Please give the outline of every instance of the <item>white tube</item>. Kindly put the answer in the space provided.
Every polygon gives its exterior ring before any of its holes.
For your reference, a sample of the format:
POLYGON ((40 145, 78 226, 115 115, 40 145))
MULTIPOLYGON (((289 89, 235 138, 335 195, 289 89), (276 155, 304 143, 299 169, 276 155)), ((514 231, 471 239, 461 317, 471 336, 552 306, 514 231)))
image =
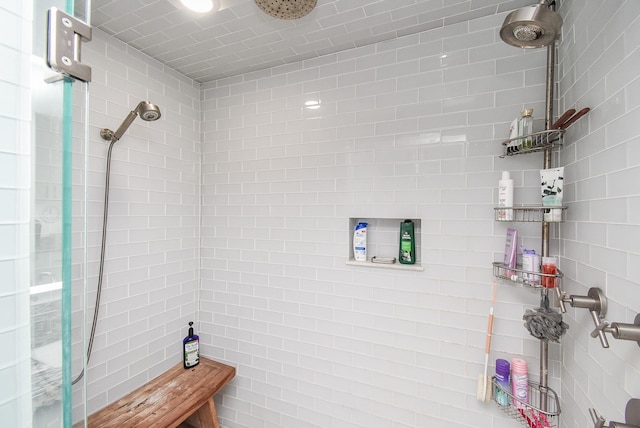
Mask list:
MULTIPOLYGON (((563 199, 563 183, 564 167, 559 167, 557 168, 553 168, 540 170, 542 206, 548 207, 561 207, 563 199)), ((562 220, 562 210, 558 209, 551 209, 549 213, 545 212, 544 215, 544 220, 547 221, 557 222, 562 220)))

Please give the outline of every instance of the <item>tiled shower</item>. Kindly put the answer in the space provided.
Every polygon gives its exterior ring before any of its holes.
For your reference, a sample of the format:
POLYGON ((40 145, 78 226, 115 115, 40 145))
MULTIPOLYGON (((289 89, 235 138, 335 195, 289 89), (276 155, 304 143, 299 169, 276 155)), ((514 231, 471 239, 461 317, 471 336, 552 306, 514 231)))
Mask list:
MULTIPOLYGON (((237 376, 215 401, 224 428, 380 427, 515 427, 497 406, 476 401, 476 380, 482 368, 487 313, 491 296, 492 262, 501 256, 507 225, 493 221, 500 171, 510 171, 515 180, 515 203, 536 203, 541 155, 498 158, 511 121, 527 105, 539 121, 544 109, 545 49, 521 50, 506 45, 497 37, 503 13, 270 69, 199 85, 98 30, 84 52, 95 73, 90 86, 87 213, 89 289, 94 288, 99 248, 105 145, 98 135, 99 128, 114 127, 139 100, 148 99, 162 108, 162 120, 135 123, 114 150, 105 288, 97 336, 87 380, 87 412, 98 410, 178 362, 188 321, 194 320, 202 342, 202 354, 237 367, 237 376), (422 272, 348 266, 350 218, 420 218, 422 272), (320 101, 320 109, 304 109, 305 101, 320 101)), ((558 8, 565 21, 558 52, 556 113, 589 105, 590 115, 570 128, 555 162, 565 167, 568 220, 553 230, 552 250, 559 254, 565 289, 572 294, 585 294, 588 287, 601 286, 609 300, 609 320, 629 322, 640 311, 638 269, 640 151, 638 147, 640 38, 640 5, 631 0, 599 2, 563 0, 558 8)), ((564 318, 570 327, 561 344, 550 345, 550 384, 562 398, 561 427, 592 426, 587 408, 594 407, 610 420, 623 420, 627 399, 640 396, 639 349, 632 343, 612 340, 610 350, 588 335, 593 327, 587 311, 570 308, 564 318)), ((522 327, 522 312, 539 304, 539 294, 502 284, 497 294, 492 359, 523 356, 537 377, 539 343, 522 327)), ((517 225, 527 247, 539 245, 539 225, 517 225)), ((82 345, 74 346, 74 372, 78 370, 82 345)), ((76 415, 83 410, 77 387, 76 415)), ((79 265, 73 274, 79 282, 83 276, 79 265)))

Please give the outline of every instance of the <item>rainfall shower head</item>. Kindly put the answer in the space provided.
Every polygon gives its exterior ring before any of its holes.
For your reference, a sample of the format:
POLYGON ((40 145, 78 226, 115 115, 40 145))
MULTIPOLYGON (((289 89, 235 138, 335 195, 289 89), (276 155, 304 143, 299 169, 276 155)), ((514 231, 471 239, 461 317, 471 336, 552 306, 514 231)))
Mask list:
POLYGON ((147 101, 141 101, 136 107, 136 108, 129 113, 115 132, 114 132, 109 129, 105 128, 101 130, 100 134, 102 138, 108 141, 117 141, 121 138, 137 116, 146 121, 155 121, 161 117, 161 113, 159 107, 147 101))
POLYGON ((299 19, 310 13, 315 7, 317 3, 317 0, 255 0, 255 2, 264 12, 273 17, 285 20, 299 19))
POLYGON ((562 23, 562 18, 556 12, 549 8, 550 1, 546 0, 542 0, 539 4, 518 9, 510 13, 506 18, 500 31, 501 38, 508 44, 516 47, 527 48, 537 48, 547 46, 553 43, 559 36, 562 23))

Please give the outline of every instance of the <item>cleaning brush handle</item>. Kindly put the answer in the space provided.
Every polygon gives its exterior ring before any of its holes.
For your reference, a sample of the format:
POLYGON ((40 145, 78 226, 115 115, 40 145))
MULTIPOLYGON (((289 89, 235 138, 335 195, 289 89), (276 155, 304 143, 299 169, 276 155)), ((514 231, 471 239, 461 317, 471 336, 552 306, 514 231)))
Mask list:
POLYGON ((590 111, 590 107, 587 107, 582 109, 561 125, 560 124, 560 129, 565 129, 569 127, 572 124, 583 116, 590 111))
POLYGON ((494 318, 493 307, 491 307, 489 317, 487 331, 486 343, 485 348, 485 353, 488 355, 490 351, 491 345, 492 333, 494 318))
POLYGON ((558 118, 556 122, 555 122, 551 125, 551 129, 558 129, 569 119, 576 113, 576 109, 570 108, 572 109, 569 109, 558 118))

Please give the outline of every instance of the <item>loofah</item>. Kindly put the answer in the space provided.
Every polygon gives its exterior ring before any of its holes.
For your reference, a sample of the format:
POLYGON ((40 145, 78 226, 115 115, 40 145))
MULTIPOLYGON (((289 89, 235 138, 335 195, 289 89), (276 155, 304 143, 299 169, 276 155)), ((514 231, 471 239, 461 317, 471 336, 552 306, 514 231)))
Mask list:
POLYGON ((555 342, 559 342, 560 337, 565 333, 569 326, 562 321, 562 315, 550 309, 547 295, 542 297, 541 306, 532 310, 528 309, 523 316, 524 324, 531 335, 539 339, 551 341, 555 342))

